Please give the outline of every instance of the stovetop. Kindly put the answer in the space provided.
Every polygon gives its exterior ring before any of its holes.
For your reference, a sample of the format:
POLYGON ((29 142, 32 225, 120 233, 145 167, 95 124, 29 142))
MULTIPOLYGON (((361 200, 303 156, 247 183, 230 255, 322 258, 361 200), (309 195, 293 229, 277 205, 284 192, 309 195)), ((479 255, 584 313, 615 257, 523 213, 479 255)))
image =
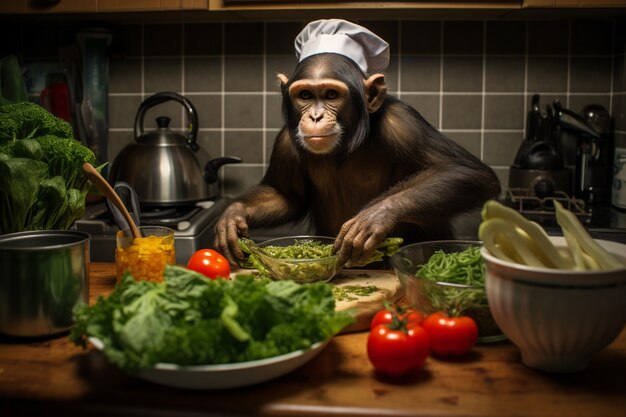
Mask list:
MULTIPOLYGON (((185 264, 191 255, 197 250, 211 246, 214 238, 213 228, 219 216, 231 200, 223 197, 217 199, 204 201, 191 206, 158 208, 154 209, 141 209, 140 225, 157 225, 169 227, 174 230, 177 263, 185 264)), ((115 254, 115 235, 119 229, 110 215, 104 202, 87 205, 84 216, 76 222, 76 229, 89 233, 91 237, 90 242, 91 261, 98 262, 114 262, 115 254)))

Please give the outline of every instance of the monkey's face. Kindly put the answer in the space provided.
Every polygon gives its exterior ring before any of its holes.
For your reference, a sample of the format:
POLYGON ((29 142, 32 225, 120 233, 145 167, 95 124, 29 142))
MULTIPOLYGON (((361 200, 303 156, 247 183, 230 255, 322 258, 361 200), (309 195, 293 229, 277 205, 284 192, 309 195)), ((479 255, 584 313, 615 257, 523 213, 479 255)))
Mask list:
POLYGON ((339 119, 350 100, 348 84, 334 79, 303 79, 294 82, 289 87, 289 94, 296 111, 300 116, 296 137, 298 144, 310 152, 316 154, 329 154, 341 145, 343 134, 343 123, 339 119))

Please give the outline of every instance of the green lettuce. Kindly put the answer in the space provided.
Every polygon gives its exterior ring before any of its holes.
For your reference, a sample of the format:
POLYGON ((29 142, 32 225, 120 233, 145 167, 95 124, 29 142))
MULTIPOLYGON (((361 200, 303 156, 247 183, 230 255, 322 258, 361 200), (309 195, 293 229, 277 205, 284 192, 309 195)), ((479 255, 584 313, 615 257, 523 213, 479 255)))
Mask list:
POLYGON ((353 312, 336 311, 331 286, 323 283, 302 285, 289 281, 272 282, 243 274, 232 280, 210 280, 198 273, 179 266, 167 266, 164 273, 164 281, 160 283, 137 281, 127 272, 109 297, 101 297, 92 306, 80 305, 74 310, 75 324, 69 338, 77 345, 86 346, 89 337, 99 338, 104 343, 104 352, 111 362, 130 372, 150 367, 159 362, 189 365, 234 363, 266 358, 308 348, 316 342, 327 340, 354 321, 353 312))

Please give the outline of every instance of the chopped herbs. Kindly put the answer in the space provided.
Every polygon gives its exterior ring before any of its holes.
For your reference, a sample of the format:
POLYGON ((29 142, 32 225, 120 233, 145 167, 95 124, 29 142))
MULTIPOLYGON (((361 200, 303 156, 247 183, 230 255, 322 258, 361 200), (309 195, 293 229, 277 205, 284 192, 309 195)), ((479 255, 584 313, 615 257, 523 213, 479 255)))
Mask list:
POLYGON ((376 292, 379 288, 373 285, 365 286, 356 286, 348 285, 346 286, 337 286, 332 289, 333 295, 336 301, 353 301, 357 300, 361 297, 365 297, 370 295, 376 292))

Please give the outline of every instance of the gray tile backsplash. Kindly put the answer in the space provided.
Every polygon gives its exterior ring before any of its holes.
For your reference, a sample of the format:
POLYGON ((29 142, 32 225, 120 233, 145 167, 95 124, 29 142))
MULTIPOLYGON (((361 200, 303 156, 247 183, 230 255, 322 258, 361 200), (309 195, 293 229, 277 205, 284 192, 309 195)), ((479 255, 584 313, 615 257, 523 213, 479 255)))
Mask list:
MULTIPOLYGON (((626 72, 624 63, 626 46, 626 22, 610 20, 529 19, 525 20, 401 20, 359 21, 391 43, 392 60, 386 75, 389 91, 417 109, 429 122, 493 167, 506 189, 509 167, 524 136, 526 114, 533 94, 540 93, 542 107, 558 98, 564 106, 579 113, 586 104, 596 103, 604 105, 614 117, 616 146, 626 146, 626 72)), ((276 72, 290 73, 297 62, 293 54, 293 40, 306 21, 197 22, 145 23, 129 21, 114 25, 109 72, 109 161, 133 138, 134 119, 142 99, 158 91, 174 91, 186 96, 199 111, 199 144, 213 156, 234 155, 244 158, 242 164, 224 166, 221 170, 223 192, 234 196, 260 180, 267 165, 275 137, 282 125, 280 88, 276 72)), ((52 24, 45 27, 46 37, 32 35, 24 30, 21 42, 13 50, 24 62, 55 59, 58 47, 71 42, 73 28, 52 24)), ((177 102, 161 104, 147 112, 144 123, 147 129, 154 125, 154 117, 162 115, 171 117, 171 127, 182 131, 186 123, 184 110, 177 102)))

